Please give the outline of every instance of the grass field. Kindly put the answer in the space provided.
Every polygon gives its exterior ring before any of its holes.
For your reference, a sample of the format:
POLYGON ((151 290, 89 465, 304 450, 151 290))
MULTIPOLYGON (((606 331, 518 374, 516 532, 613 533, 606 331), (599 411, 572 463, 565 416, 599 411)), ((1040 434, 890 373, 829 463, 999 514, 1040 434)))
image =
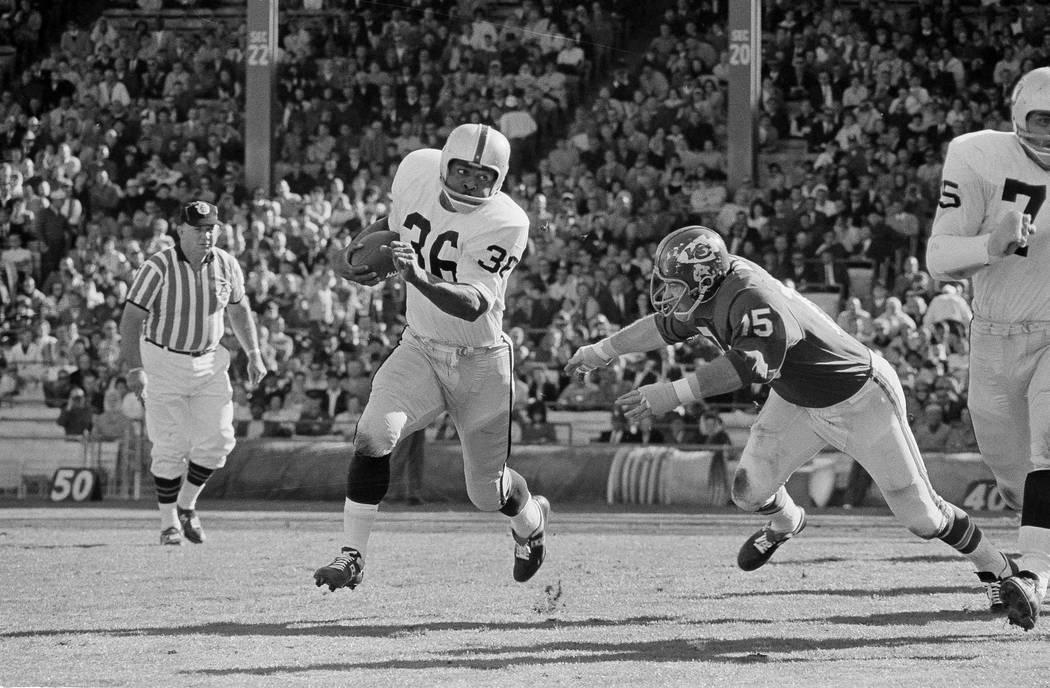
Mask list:
MULTIPOLYGON (((353 592, 315 589, 311 573, 339 549, 339 504, 273 504, 259 511, 252 505, 201 503, 208 544, 165 549, 156 544, 155 511, 139 507, 28 508, 8 503, 0 515, 0 685, 155 686, 591 686, 924 686, 1041 686, 1050 684, 1050 656, 1044 645, 1050 618, 1028 634, 989 614, 970 566, 940 542, 920 542, 884 513, 814 513, 808 529, 761 570, 746 574, 735 567, 736 548, 760 521, 738 513, 630 512, 553 506, 548 562, 534 580, 522 586, 511 580, 512 542, 497 516, 446 507, 382 512, 367 563, 365 584, 353 592)), ((992 536, 1012 547, 1012 520, 990 514, 978 520, 992 536)))

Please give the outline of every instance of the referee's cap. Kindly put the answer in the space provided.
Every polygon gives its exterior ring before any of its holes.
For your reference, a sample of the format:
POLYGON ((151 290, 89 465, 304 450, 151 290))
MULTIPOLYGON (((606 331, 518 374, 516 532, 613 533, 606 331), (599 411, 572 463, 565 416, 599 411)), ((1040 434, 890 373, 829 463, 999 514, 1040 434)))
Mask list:
POLYGON ((204 201, 194 201, 184 205, 182 209, 182 222, 191 226, 198 227, 209 227, 219 223, 217 206, 204 201))

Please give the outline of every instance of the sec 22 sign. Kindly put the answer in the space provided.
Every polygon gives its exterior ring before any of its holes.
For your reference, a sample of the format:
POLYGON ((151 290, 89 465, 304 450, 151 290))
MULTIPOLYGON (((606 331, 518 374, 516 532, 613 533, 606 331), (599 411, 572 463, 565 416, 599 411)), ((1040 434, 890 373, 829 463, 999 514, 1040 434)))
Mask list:
POLYGON ((49 496, 51 501, 58 502, 67 500, 77 502, 101 500, 101 483, 98 472, 94 469, 80 468, 58 468, 52 478, 49 496))

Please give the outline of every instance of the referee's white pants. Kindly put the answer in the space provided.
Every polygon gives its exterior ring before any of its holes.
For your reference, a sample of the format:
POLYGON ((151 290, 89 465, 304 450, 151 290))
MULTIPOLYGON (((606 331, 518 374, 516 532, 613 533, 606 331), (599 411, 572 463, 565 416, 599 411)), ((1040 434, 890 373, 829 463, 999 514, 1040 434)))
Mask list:
POLYGON ((197 357, 174 353, 147 342, 142 342, 141 353, 143 368, 148 377, 144 398, 146 429, 153 446, 151 472, 159 478, 172 479, 183 477, 188 460, 210 470, 222 467, 235 444, 233 420, 232 386, 227 372, 231 354, 221 345, 213 352, 197 357))

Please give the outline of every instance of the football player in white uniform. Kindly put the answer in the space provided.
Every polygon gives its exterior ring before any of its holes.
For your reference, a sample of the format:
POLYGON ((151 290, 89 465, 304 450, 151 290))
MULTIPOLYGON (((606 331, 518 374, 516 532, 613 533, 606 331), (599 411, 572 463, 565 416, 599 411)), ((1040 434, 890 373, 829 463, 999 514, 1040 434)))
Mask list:
MULTIPOLYGON (((407 284, 407 326, 399 344, 374 374, 371 394, 359 422, 350 463, 344 507, 344 546, 335 560, 314 572, 316 586, 355 588, 362 580, 366 548, 380 502, 388 490, 390 476, 389 457, 399 438, 425 427, 445 410, 453 418, 461 439, 467 492, 473 504, 482 511, 500 511, 509 517, 515 545, 514 578, 521 583, 532 578, 546 557, 544 535, 550 508, 546 498, 531 495, 525 479, 506 465, 510 449, 510 429, 513 394, 513 347, 501 328, 507 278, 521 258, 526 245, 529 221, 525 212, 500 189, 508 171, 510 144, 504 135, 486 124, 465 124, 452 130, 442 150, 424 149, 406 154, 393 178, 391 211, 385 222, 375 223, 370 232, 390 228, 401 235, 391 246, 395 265, 407 284)), ((364 265, 351 267, 349 257, 358 248, 363 232, 346 249, 347 260, 337 267, 344 277, 365 284, 375 284, 378 277, 364 265)))
POLYGON ((1049 228, 1050 207, 1044 207, 1050 176, 1050 68, 1042 67, 1026 73, 1014 88, 1011 106, 1013 133, 985 130, 961 136, 950 142, 942 175, 941 194, 927 251, 927 265, 935 279, 972 279, 974 317, 972 322, 968 404, 982 456, 994 475, 1003 498, 1013 508, 1021 510, 1019 573, 1004 580, 1000 591, 1011 622, 1027 630, 1034 628, 1050 574, 1050 321, 1050 242, 1044 235, 1049 228))

